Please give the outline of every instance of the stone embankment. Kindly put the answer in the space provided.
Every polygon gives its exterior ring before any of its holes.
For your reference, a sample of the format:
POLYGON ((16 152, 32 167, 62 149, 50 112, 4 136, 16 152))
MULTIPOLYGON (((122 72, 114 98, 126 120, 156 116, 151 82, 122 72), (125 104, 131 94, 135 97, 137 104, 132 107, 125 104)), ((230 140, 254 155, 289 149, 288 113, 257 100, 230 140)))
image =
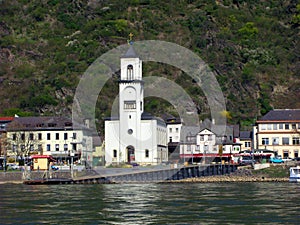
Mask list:
MULTIPOLYGON (((253 174, 251 169, 239 169, 234 172, 228 175, 205 176, 190 178, 179 180, 175 180, 165 181, 163 182, 170 183, 179 183, 190 182, 190 183, 197 182, 201 183, 224 182, 288 182, 290 178, 286 177, 270 177, 269 174, 261 174, 257 175, 253 174)), ((10 172, 6 173, 0 173, 0 183, 22 183, 22 172, 10 172)), ((55 176, 66 178, 70 177, 70 172, 55 172, 55 176)), ((32 172, 31 175, 32 178, 39 178, 43 176, 42 172, 32 172)))
POLYGON ((182 183, 186 182, 193 183, 206 183, 225 182, 288 182, 289 180, 289 178, 273 178, 249 176, 231 176, 224 175, 220 176, 214 176, 206 177, 190 178, 182 180, 170 181, 171 182, 182 183))
POLYGON ((198 183, 203 183, 224 182, 288 182, 290 178, 286 177, 271 177, 260 175, 253 175, 251 170, 245 169, 240 169, 229 175, 225 175, 207 176, 191 178, 189 178, 181 180, 169 181, 171 182, 182 183, 186 182, 195 183, 200 182, 198 183))

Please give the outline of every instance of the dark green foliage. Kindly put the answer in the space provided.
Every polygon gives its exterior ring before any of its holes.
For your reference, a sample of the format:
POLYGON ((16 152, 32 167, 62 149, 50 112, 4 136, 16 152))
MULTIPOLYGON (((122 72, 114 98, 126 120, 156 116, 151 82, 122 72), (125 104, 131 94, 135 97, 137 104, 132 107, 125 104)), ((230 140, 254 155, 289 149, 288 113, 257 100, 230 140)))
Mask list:
MULTIPOLYGON (((51 114, 56 113, 55 107, 48 106, 66 107, 72 104, 74 91, 84 71, 102 54, 121 44, 126 44, 130 31, 134 34, 134 40, 162 40, 176 43, 189 49, 201 57, 213 70, 225 96, 227 109, 232 115, 231 123, 239 122, 246 125, 269 110, 277 107, 300 108, 299 101, 286 95, 297 96, 298 88, 292 88, 293 92, 276 93, 278 85, 280 90, 287 90, 299 83, 299 46, 300 4, 292 0, 275 1, 226 0, 216 1, 207 0, 169 1, 148 0, 102 1, 69 0, 65 1, 54 0, 40 1, 19 0, 21 1, 0 1, 0 96, 0 103, 4 109, 0 108, 0 113, 4 113, 5 108, 19 108, 23 111, 38 112, 43 107, 43 112, 51 114), (67 90, 63 99, 56 93, 67 90), (285 100, 277 96, 286 96, 285 100)), ((201 89, 185 74, 177 68, 155 63, 144 63, 144 76, 151 75, 162 76, 175 82, 186 90, 197 106, 200 119, 209 116, 209 109, 201 89)), ((112 78, 101 92, 97 103, 96 114, 100 124, 105 116, 109 116, 113 100, 118 94, 117 78, 112 78)), ((158 115, 163 112, 174 113, 174 108, 159 99, 149 99, 145 103, 146 110, 158 115)))
POLYGON ((24 117, 27 116, 31 116, 34 114, 31 112, 25 112, 21 110, 23 109, 15 108, 7 108, 9 109, 4 109, 2 113, 3 116, 20 116, 24 117))
POLYGON ((37 96, 35 96, 29 99, 24 99, 26 98, 21 99, 20 107, 24 108, 28 107, 32 109, 34 108, 38 108, 42 107, 46 105, 56 105, 58 104, 56 100, 49 94, 44 93, 37 96))

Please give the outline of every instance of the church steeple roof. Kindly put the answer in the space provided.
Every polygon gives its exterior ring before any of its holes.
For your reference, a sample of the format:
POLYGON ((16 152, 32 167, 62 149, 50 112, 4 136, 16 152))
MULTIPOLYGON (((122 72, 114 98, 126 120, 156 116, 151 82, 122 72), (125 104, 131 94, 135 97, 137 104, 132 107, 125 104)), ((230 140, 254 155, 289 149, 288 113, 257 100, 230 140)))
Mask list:
POLYGON ((121 57, 123 58, 138 58, 138 56, 135 51, 132 44, 130 44, 130 46, 126 53, 121 57))

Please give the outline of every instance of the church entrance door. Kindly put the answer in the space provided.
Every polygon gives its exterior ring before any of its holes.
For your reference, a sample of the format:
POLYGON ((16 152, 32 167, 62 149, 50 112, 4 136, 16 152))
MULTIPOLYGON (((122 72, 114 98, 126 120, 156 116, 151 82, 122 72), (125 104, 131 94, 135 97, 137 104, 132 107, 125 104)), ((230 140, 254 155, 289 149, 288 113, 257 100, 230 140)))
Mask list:
POLYGON ((135 150, 133 146, 128 146, 127 149, 127 161, 130 163, 134 161, 135 161, 135 150))

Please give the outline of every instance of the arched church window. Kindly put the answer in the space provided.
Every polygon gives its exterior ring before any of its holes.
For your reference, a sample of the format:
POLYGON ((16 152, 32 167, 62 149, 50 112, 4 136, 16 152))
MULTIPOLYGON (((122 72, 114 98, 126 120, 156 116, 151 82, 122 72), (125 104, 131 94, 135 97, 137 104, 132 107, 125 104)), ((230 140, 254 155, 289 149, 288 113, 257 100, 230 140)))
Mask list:
POLYGON ((127 68, 127 80, 133 80, 133 66, 132 65, 128 65, 127 68))
POLYGON ((148 158, 149 156, 149 150, 147 148, 145 151, 145 157, 148 158))

